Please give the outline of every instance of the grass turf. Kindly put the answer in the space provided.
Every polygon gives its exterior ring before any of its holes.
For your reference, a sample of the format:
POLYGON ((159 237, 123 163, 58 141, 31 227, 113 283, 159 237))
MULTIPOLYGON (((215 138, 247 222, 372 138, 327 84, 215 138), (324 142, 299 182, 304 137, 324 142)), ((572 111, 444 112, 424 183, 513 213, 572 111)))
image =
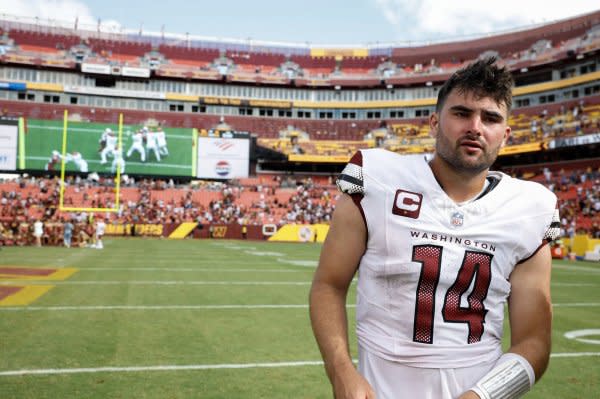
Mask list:
MULTIPOLYGON (((52 248, 3 248, 0 252, 0 266, 39 267, 74 267, 79 271, 65 281, 15 280, 0 276, 0 287, 11 285, 51 284, 55 287, 26 307, 5 307, 0 303, 0 394, 2 398, 48 398, 69 397, 102 398, 330 398, 331 393, 311 331, 306 304, 310 283, 320 250, 319 244, 291 244, 244 241, 131 239, 105 239, 105 250, 52 248), (30 370, 44 370, 36 375, 30 370)), ((600 335, 585 337, 599 342, 595 344, 565 338, 564 334, 571 330, 600 329, 598 310, 600 303, 600 264, 556 261, 553 272, 554 330, 553 357, 546 375, 527 398, 579 398, 600 396, 600 335)), ((356 340, 352 334, 351 347, 355 356, 356 340)), ((349 315, 353 325, 354 308, 350 306, 349 315)), ((348 301, 354 304, 354 285, 348 301)))

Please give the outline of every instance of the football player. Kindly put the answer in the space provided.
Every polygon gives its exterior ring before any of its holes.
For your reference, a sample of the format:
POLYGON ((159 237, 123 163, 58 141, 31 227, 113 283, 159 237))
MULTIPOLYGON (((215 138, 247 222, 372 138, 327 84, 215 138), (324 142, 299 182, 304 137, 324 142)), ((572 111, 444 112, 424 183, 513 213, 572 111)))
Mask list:
POLYGON ((116 173, 117 169, 120 171, 120 175, 125 173, 125 161, 123 157, 123 153, 121 148, 117 145, 114 149, 112 154, 113 156, 113 161, 111 167, 111 173, 116 173))
POLYGON ((161 160, 161 158, 158 146, 156 133, 154 131, 150 130, 146 127, 144 127, 146 138, 146 147, 147 157, 149 160, 151 150, 154 154, 155 158, 159 163, 161 160))
POLYGON ((103 219, 104 218, 99 217, 96 221, 95 226, 95 242, 92 246, 92 248, 99 249, 103 249, 103 244, 102 239, 105 233, 106 225, 103 219))
POLYGON ((66 154, 65 161, 68 162, 72 161, 80 172, 85 173, 89 172, 88 168, 88 164, 86 160, 82 157, 81 153, 75 151, 71 153, 66 154))
POLYGON ((156 131, 155 133, 155 137, 159 153, 164 156, 168 156, 169 152, 167 147, 166 134, 164 130, 159 126, 156 131))
POLYGON ((130 158, 133 152, 135 151, 139 153, 142 162, 145 162, 146 156, 145 151, 143 146, 144 134, 143 130, 139 130, 132 136, 132 143, 126 154, 127 158, 130 158))
POLYGON ((100 139, 99 140, 99 147, 98 151, 99 153, 103 150, 106 145, 106 143, 108 135, 112 133, 112 131, 110 128, 106 128, 103 132, 100 139))
POLYGON ((44 168, 47 171, 52 171, 59 170, 59 166, 61 159, 61 155, 58 151, 54 150, 53 149, 51 158, 49 159, 44 168))
POLYGON ((543 375, 549 361, 552 311, 550 292, 551 255, 547 243, 557 238, 560 230, 555 195, 538 183, 522 181, 489 169, 512 131, 508 124, 513 81, 509 69, 499 67, 491 56, 456 72, 439 91, 436 111, 430 117, 430 131, 436 142, 433 157, 403 156, 381 149, 362 150, 354 155, 338 179, 338 187, 344 193, 338 202, 314 278, 310 296, 310 313, 313 328, 336 399, 354 398, 485 399, 510 399, 520 397, 543 375), (356 308, 358 348, 358 370, 354 367, 349 352, 345 301, 348 289, 357 270, 358 278, 356 308), (501 349, 505 302, 508 302, 511 343, 505 354, 501 349))
POLYGON ((100 153, 101 157, 101 164, 107 164, 107 156, 113 156, 118 140, 117 136, 113 133, 111 129, 107 128, 105 133, 107 134, 100 140, 106 142, 100 153))

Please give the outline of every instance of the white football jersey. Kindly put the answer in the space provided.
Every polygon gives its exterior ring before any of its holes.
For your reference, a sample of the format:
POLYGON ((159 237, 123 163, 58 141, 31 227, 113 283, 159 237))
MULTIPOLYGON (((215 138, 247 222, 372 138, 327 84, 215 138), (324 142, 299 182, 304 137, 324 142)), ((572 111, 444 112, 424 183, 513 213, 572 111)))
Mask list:
POLYGON ((157 145, 156 138, 156 134, 153 132, 149 131, 146 135, 146 148, 155 148, 157 145))
POLYGON ((116 147, 118 140, 118 139, 116 136, 112 135, 107 135, 106 140, 106 148, 108 148, 110 150, 114 149, 116 147))
POLYGON ((380 357, 418 367, 437 368, 468 366, 500 357, 505 303, 510 293, 509 275, 518 264, 532 256, 543 244, 556 238, 559 233, 559 221, 555 195, 538 183, 519 180, 499 172, 489 172, 487 190, 475 200, 460 206, 448 197, 437 181, 424 156, 403 156, 381 149, 372 149, 357 152, 338 178, 338 186, 343 193, 352 194, 364 217, 368 233, 367 248, 359 264, 357 295, 357 335, 360 345, 380 357))
POLYGON ((166 136, 164 131, 163 130, 159 130, 155 133, 156 135, 156 142, 159 147, 163 147, 167 145, 166 140, 166 136))
POLYGON ((99 220, 96 225, 96 234, 97 236, 101 236, 104 235, 105 231, 106 225, 102 220, 99 220))
POLYGON ((138 146, 138 145, 142 145, 143 141, 143 134, 140 132, 138 132, 134 134, 132 138, 132 144, 138 146))

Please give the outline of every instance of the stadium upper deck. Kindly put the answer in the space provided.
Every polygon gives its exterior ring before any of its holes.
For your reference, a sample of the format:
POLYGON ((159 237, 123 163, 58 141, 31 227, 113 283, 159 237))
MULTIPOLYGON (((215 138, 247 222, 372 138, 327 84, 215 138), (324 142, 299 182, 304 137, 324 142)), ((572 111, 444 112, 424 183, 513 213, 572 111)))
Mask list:
POLYGON ((0 20, 0 89, 0 112, 6 116, 23 116, 36 119, 61 119, 66 108, 72 120, 115 123, 122 112, 125 124, 141 124, 196 128, 200 131, 212 129, 224 117, 233 130, 249 132, 259 137, 262 145, 298 159, 294 151, 328 157, 340 155, 340 163, 355 149, 374 146, 383 140, 387 148, 402 152, 414 149, 421 151, 428 149, 426 119, 434 109, 438 88, 455 69, 480 56, 494 54, 513 71, 516 82, 513 120, 514 144, 533 143, 528 151, 541 149, 544 144, 538 134, 529 134, 534 123, 549 127, 546 137, 554 138, 599 132, 600 114, 600 11, 560 21, 485 37, 452 42, 411 46, 380 45, 376 46, 332 48, 290 44, 208 40, 200 38, 167 34, 111 33, 91 29, 43 25, 14 20, 0 20), (290 131, 302 133, 304 139, 292 146, 290 131), (572 118, 571 109, 582 107, 578 120, 572 118))
POLYGON ((109 33, 83 27, 76 29, 7 19, 0 21, 1 44, 3 48, 2 62, 72 70, 81 64, 98 65, 88 72, 103 74, 99 65, 110 66, 107 73, 133 77, 149 77, 150 73, 158 77, 239 82, 244 82, 301 87, 355 87, 402 86, 442 81, 455 69, 485 53, 495 53, 515 70, 542 65, 597 50, 600 46, 596 29, 600 23, 600 10, 585 15, 515 31, 484 37, 459 41, 411 46, 377 45, 338 48, 316 47, 308 45, 244 41, 215 41, 186 35, 138 33, 109 33))

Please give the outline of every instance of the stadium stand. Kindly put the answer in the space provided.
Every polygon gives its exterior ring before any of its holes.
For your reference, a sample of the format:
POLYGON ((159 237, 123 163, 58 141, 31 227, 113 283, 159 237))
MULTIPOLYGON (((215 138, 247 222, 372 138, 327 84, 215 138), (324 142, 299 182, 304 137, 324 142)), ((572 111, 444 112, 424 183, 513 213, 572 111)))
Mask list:
MULTIPOLYGON (((131 225, 198 223, 206 228, 218 224, 254 225, 327 222, 334 207, 337 193, 332 179, 357 149, 380 147, 401 153, 431 152, 434 141, 429 137, 428 118, 434 110, 436 93, 442 83, 454 70, 483 55, 495 55, 512 70, 516 81, 514 109, 509 122, 514 132, 497 165, 512 174, 539 181, 555 191, 560 199, 565 237, 582 231, 596 238, 600 221, 598 137, 600 130, 600 11, 585 15, 484 37, 403 47, 384 45, 337 49, 266 43, 242 43, 166 34, 159 37, 138 33, 109 33, 93 29, 53 26, 8 19, 0 20, 0 81, 7 83, 0 92, 0 117, 24 119, 26 133, 29 120, 60 121, 66 109, 71 121, 117 125, 121 113, 125 125, 196 129, 200 138, 229 131, 249 133, 253 140, 250 177, 225 181, 193 181, 179 177, 173 182, 163 177, 131 176, 120 192, 120 211, 108 215, 112 224, 131 225), (221 132, 217 127, 225 121, 229 128, 221 132)), ((42 217, 58 225, 68 214, 57 211, 59 182, 55 176, 39 170, 22 170, 32 176, 0 183, 0 223, 15 237, 22 236, 34 219, 42 217)), ((114 207, 116 199, 108 176, 92 181, 81 175, 68 174, 64 201, 79 207, 114 207)), ((6 243, 26 243, 28 238, 1 239, 6 243)), ((85 231, 86 215, 77 215, 85 231)))

